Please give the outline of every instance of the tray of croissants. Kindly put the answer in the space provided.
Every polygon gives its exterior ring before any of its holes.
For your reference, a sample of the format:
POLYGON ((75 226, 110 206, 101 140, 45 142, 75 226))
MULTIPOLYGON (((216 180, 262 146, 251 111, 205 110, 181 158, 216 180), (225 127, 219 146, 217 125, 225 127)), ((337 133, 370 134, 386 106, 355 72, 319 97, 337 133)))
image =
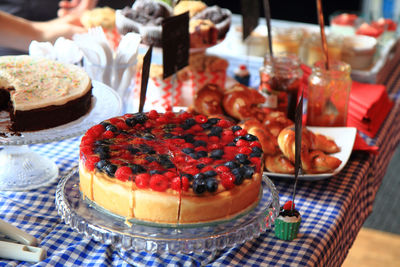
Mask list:
MULTIPOLYGON (((265 172, 268 176, 294 179, 295 137, 294 122, 287 118, 284 112, 271 110, 261 106, 265 101, 264 96, 256 90, 241 84, 236 83, 226 89, 214 84, 208 84, 198 90, 193 98, 193 104, 189 109, 193 112, 212 117, 218 117, 233 120, 249 133, 255 135, 261 143, 264 154, 264 166, 265 172)), ((356 128, 350 127, 310 127, 302 127, 301 158, 301 166, 298 178, 302 180, 322 180, 333 176, 342 171, 351 155, 356 135, 356 128)))

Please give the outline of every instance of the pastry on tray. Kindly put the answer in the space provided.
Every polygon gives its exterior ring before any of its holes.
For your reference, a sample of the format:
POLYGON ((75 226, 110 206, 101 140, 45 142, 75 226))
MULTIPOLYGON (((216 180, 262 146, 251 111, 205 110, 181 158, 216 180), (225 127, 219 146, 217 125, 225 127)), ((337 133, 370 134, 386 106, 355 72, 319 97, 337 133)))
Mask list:
POLYGON ((258 203, 260 193, 263 153, 257 138, 228 120, 197 115, 186 112, 180 113, 158 113, 154 110, 147 113, 128 114, 106 120, 90 128, 81 140, 79 165, 80 187, 83 196, 109 212, 131 219, 160 223, 180 224, 206 222, 230 218, 248 210, 258 203))
POLYGON ((70 122, 79 118, 87 113, 91 107, 92 99, 92 85, 91 80, 84 70, 80 67, 42 58, 40 59, 27 56, 2 56, 0 59, 0 110, 5 110, 9 112, 11 122, 10 129, 14 131, 32 131, 45 129, 61 125, 70 122))
MULTIPOLYGON (((270 110, 261 106, 264 102, 264 96, 257 91, 242 84, 236 84, 229 88, 219 88, 211 84, 203 87, 194 97, 194 105, 193 110, 202 114, 222 113, 236 120, 241 127, 257 137, 263 149, 265 159, 264 164, 265 170, 273 173, 294 174, 294 160, 295 138, 294 123, 286 116, 284 112, 270 110), (221 90, 223 95, 221 100, 221 90)), ((301 160, 302 172, 308 174, 332 173, 341 165, 342 161, 333 155, 341 150, 335 141, 324 135, 313 132, 303 127, 302 141, 301 160)))

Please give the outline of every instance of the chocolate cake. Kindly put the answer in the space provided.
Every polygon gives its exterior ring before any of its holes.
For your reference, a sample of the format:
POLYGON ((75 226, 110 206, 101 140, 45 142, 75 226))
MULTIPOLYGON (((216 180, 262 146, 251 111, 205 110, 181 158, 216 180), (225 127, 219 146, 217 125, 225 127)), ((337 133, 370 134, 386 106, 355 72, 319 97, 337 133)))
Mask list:
POLYGON ((92 90, 91 80, 84 70, 77 66, 73 65, 65 64, 46 59, 39 59, 28 56, 4 56, 0 58, 0 111, 3 110, 10 112, 10 119, 11 123, 10 128, 13 131, 33 131, 55 127, 73 121, 86 114, 89 110, 91 106, 92 90))

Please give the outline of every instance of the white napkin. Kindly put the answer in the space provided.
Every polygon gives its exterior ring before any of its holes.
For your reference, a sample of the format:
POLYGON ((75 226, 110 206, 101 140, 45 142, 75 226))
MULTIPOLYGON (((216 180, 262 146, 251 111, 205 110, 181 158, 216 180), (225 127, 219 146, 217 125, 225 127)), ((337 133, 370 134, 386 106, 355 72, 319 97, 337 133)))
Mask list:
POLYGON ((80 50, 76 44, 71 40, 67 39, 63 37, 59 37, 55 42, 54 45, 49 42, 44 42, 32 41, 29 47, 29 55, 33 57, 44 58, 55 60, 65 63, 74 64, 78 64, 81 60, 83 56, 82 52, 80 50))
POLYGON ((29 55, 33 57, 40 58, 45 58, 53 60, 56 60, 56 55, 55 50, 51 42, 39 42, 34 40, 30 43, 29 48, 29 55))
POLYGON ((54 43, 54 47, 56 58, 60 62, 72 64, 76 64, 81 61, 83 57, 83 53, 82 52, 74 41, 67 39, 63 37, 59 37, 54 43))

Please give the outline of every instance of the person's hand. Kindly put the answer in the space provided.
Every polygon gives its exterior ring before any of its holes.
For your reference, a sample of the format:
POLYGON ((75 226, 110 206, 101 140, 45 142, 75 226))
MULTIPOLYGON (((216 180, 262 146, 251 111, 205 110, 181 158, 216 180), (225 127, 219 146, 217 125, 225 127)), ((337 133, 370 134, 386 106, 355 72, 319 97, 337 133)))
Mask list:
POLYGON ((33 27, 36 28, 39 33, 37 40, 40 41, 45 41, 54 42, 57 38, 62 36, 66 38, 70 38, 71 39, 74 34, 87 32, 86 30, 81 24, 78 16, 72 15, 65 15, 65 16, 48 21, 44 22, 33 22, 33 27))
POLYGON ((66 1, 64 0, 59 2, 59 9, 57 13, 59 17, 63 17, 67 15, 73 14, 77 16, 81 16, 82 15, 84 11, 92 9, 96 6, 98 1, 96 0, 76 0, 66 1))

